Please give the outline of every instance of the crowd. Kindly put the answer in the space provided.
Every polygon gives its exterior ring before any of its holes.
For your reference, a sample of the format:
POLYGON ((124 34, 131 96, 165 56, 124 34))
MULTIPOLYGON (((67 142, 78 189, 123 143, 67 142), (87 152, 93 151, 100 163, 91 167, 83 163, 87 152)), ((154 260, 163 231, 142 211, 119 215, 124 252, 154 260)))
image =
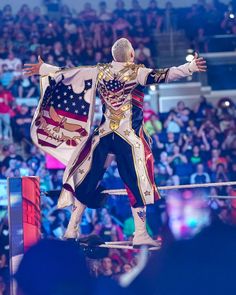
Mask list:
MULTIPOLYGON (((144 125, 152 143, 152 148, 155 159, 155 179, 158 186, 173 185, 192 183, 200 183, 230 181, 236 179, 236 128, 235 124, 236 112, 235 104, 228 98, 221 99, 216 107, 209 103, 205 97, 201 97, 194 109, 189 109, 181 100, 170 112, 158 114, 151 109, 147 101, 144 105, 144 125)), ((50 166, 50 160, 31 143, 29 135, 29 127, 34 109, 25 105, 10 109, 17 114, 12 115, 10 127, 17 135, 13 143, 6 137, 1 146, 1 160, 0 181, 8 177, 34 175, 40 176, 40 184, 42 192, 52 190, 60 190, 62 185, 63 169, 56 165, 50 166), (13 126, 19 124, 19 120, 25 122, 20 126, 13 126)), ((108 200, 105 208, 99 210, 87 209, 81 223, 81 233, 85 236, 91 234, 99 235, 104 241, 114 241, 132 238, 134 226, 127 197, 119 198, 113 196, 108 200)), ((42 195, 42 233, 45 238, 59 238, 63 236, 70 216, 69 210, 56 210, 56 200, 42 195)), ((90 268, 95 276, 107 276, 115 278, 135 265, 135 258, 128 250, 122 254, 114 250, 109 256, 101 261, 89 261, 90 268)), ((150 209, 149 220, 149 232, 156 237, 161 234, 166 214, 159 208, 164 204, 161 202, 150 209)), ((114 160, 105 173, 102 185, 108 188, 124 188, 123 184, 120 178, 116 163, 114 160)), ((7 218, 1 215, 1 269, 5 269, 7 262, 8 245, 7 238, 7 218)), ((213 196, 220 195, 236 195, 235 187, 230 187, 211 188, 207 193, 213 196)), ((209 203, 214 210, 224 207, 227 212, 236 208, 234 202, 217 201, 213 199, 209 203)))
MULTIPOLYGON (((35 63, 39 54, 48 63, 63 66, 70 66, 84 64, 93 64, 97 62, 107 62, 111 60, 110 49, 113 41, 122 36, 128 38, 136 47, 136 61, 151 67, 155 66, 155 50, 153 39, 156 32, 160 33, 175 29, 184 29, 193 47, 201 51, 208 51, 208 35, 221 34, 236 34, 236 27, 234 15, 235 7, 233 2, 227 6, 216 0, 210 4, 200 0, 190 8, 178 9, 169 1, 164 9, 160 9, 155 0, 150 1, 149 7, 145 10, 138 1, 132 1, 132 9, 126 9, 125 2, 118 0, 113 11, 109 12, 105 2, 101 2, 98 11, 94 10, 91 4, 87 3, 82 11, 77 12, 65 6, 58 6, 58 13, 50 14, 50 6, 46 17, 37 6, 32 10, 26 4, 14 15, 10 5, 5 6, 0 13, 0 144, 1 151, 0 162, 0 178, 1 184, 9 177, 39 175, 41 191, 61 190, 63 166, 58 163, 50 166, 50 160, 32 144, 30 137, 30 125, 35 109, 31 104, 17 104, 16 97, 30 98, 39 96, 38 77, 28 78, 22 75, 22 65, 26 62, 35 63)), ((228 98, 222 98, 216 107, 210 104, 203 96, 194 109, 188 109, 182 100, 168 113, 156 114, 147 101, 144 105, 144 122, 146 130, 149 135, 155 159, 155 179, 158 186, 192 183, 203 183, 236 180, 236 105, 228 98)), ((127 198, 118 198, 110 197, 105 208, 100 210, 87 209, 83 218, 81 226, 81 235, 97 234, 107 241, 130 239, 133 233, 134 226, 127 198)), ((120 252, 114 251, 100 261, 89 261, 90 268, 94 276, 100 276, 117 278, 121 273, 127 272, 136 265, 135 255, 128 251, 120 252)), ((68 223, 70 211, 56 209, 56 200, 42 196, 42 233, 45 238, 57 238, 62 236, 68 223)), ((8 254, 9 249, 7 220, 5 207, 0 204, 0 294, 7 294, 8 254)), ((153 214, 149 214, 149 233, 157 237, 160 233, 164 218, 161 205, 150 208, 153 214)), ((123 188, 115 161, 106 172, 102 185, 112 188, 123 188)), ((217 189, 213 188, 208 192, 212 195, 236 195, 233 187, 217 189)), ((221 201, 210 201, 211 207, 216 210, 220 207, 229 209, 236 208, 236 204, 221 201)))
POLYGON ((6 5, 0 12, 0 82, 17 97, 38 97, 38 81, 36 77, 28 78, 22 76, 21 67, 26 62, 34 63, 40 54, 46 62, 62 66, 70 66, 84 64, 90 65, 99 62, 108 62, 111 58, 110 48, 115 39, 125 37, 129 39, 136 49, 136 61, 151 67, 155 65, 153 57, 157 55, 154 38, 156 33, 167 32, 171 29, 176 30, 184 30, 192 46, 199 51, 208 51, 208 37, 217 34, 230 34, 235 35, 236 31, 235 5, 233 1, 226 5, 217 0, 211 1, 198 0, 192 7, 180 8, 175 8, 173 3, 168 1, 165 8, 160 8, 157 1, 151 0, 147 8, 142 7, 142 3, 137 0, 133 0, 130 10, 127 8, 125 2, 121 0, 117 0, 113 11, 109 11, 105 1, 100 1, 98 12, 93 8, 92 4, 88 2, 81 11, 76 11, 65 5, 59 5, 57 12, 52 14, 49 9, 46 15, 38 6, 33 9, 24 4, 17 13, 13 13, 11 5, 6 5))

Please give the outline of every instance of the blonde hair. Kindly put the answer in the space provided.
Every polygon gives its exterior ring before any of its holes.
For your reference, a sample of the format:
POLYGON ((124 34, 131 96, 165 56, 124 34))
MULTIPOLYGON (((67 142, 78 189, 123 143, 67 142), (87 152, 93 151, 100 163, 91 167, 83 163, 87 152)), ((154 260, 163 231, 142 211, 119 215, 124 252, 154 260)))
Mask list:
POLYGON ((132 46, 132 45, 128 39, 124 38, 120 38, 113 44, 112 49, 112 55, 114 60, 118 62, 126 62, 130 60, 132 51, 134 54, 134 50, 132 46))

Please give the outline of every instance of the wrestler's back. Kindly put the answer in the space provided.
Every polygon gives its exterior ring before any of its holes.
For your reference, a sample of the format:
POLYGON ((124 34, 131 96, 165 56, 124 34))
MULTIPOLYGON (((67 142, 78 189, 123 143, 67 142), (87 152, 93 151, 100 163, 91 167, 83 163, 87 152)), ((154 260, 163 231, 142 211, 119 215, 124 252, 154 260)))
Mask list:
MULTIPOLYGON (((98 66, 97 89, 101 100, 103 104, 103 115, 104 113, 103 125, 109 129, 119 132, 119 129, 128 128, 132 129, 132 115, 134 108, 134 97, 135 91, 139 85, 137 78, 138 74, 138 70, 144 65, 139 65, 132 63, 125 63, 114 62, 106 64, 99 64, 98 66)), ((142 105, 143 95, 141 95, 139 103, 139 115, 140 119, 138 125, 142 125, 142 114, 140 118, 140 114, 142 113, 142 105)))

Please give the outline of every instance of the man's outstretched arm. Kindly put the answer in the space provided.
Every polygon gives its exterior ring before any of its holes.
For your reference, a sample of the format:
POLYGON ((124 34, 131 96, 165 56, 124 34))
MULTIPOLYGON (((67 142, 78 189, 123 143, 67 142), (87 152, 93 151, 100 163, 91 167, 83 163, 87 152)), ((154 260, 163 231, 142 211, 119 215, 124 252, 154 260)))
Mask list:
POLYGON ((198 57, 197 53, 195 53, 195 56, 193 60, 189 63, 187 63, 177 67, 173 67, 165 69, 155 69, 141 68, 139 69, 138 78, 138 82, 143 86, 162 83, 166 83, 174 81, 190 76, 195 72, 205 72, 207 68, 206 63, 206 62, 202 57, 198 57))
POLYGON ((60 68, 55 66, 44 63, 44 62, 39 55, 38 59, 38 63, 36 64, 25 64, 23 70, 23 71, 26 76, 41 75, 41 76, 48 75, 48 74, 57 72, 60 68))

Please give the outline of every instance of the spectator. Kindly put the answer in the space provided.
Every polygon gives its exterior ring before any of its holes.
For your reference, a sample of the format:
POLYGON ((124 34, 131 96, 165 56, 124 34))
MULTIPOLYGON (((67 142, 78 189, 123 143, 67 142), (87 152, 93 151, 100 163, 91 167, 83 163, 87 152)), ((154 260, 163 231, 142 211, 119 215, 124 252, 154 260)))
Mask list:
POLYGON ((7 167, 5 168, 9 168, 10 164, 10 161, 14 160, 16 161, 16 165, 19 166, 23 160, 22 156, 20 156, 20 155, 16 153, 16 145, 14 144, 10 144, 8 147, 8 149, 6 153, 6 157, 4 158, 2 162, 2 166, 7 167))
POLYGON ((176 241, 167 246, 156 255, 151 258, 147 265, 131 285, 128 291, 134 293, 145 287, 147 294, 174 295, 180 294, 185 295, 196 295, 200 294, 205 295, 212 294, 219 295, 223 293, 231 294, 235 292, 234 275, 234 265, 236 261, 235 248, 236 239, 234 227, 226 224, 219 221, 215 221, 192 239, 176 241), (223 246, 224 251, 221 250, 223 246), (218 284, 215 283, 217 279, 218 284))
POLYGON ((165 122, 164 123, 164 127, 165 127, 167 132, 178 133, 180 133, 182 126, 183 128, 183 124, 182 120, 177 117, 176 112, 172 111, 171 111, 168 116, 165 122))
POLYGON ((172 2, 169 1, 167 2, 166 3, 164 15, 164 31, 168 32, 173 31, 175 31, 177 28, 177 14, 172 2))
POLYGON ((101 272, 102 276, 109 277, 111 277, 113 274, 112 267, 113 269, 112 262, 112 261, 110 257, 106 257, 102 259, 101 264, 101 272))
MULTIPOLYGON (((193 48, 201 51, 212 50, 208 45, 208 35, 222 33, 235 33, 235 21, 228 18, 227 6, 218 1, 214 1, 214 5, 199 0, 192 8, 174 8, 170 1, 164 9, 160 9, 155 0, 151 0, 146 11, 141 6, 143 2, 133 1, 131 9, 127 10, 124 1, 118 0, 114 11, 108 12, 106 2, 101 1, 97 12, 90 4, 86 3, 82 13, 58 2, 56 14, 45 15, 38 7, 32 9, 25 5, 15 14, 10 5, 5 6, 0 13, 0 80, 4 89, 15 97, 30 98, 39 96, 38 79, 22 77, 22 62, 36 63, 38 55, 42 55, 47 62, 61 66, 69 67, 87 64, 110 62, 112 58, 110 49, 113 42, 118 36, 126 37, 135 45, 137 61, 151 67, 156 67, 157 50, 153 47, 156 43, 156 33, 167 32, 177 29, 185 29, 193 48), (187 14, 188 26, 184 25, 187 14)), ((235 104, 228 98, 223 98, 216 107, 210 104, 206 97, 202 97, 193 112, 185 106, 184 101, 179 101, 174 111, 158 115, 153 110, 149 102, 144 102, 144 124, 153 141, 152 148, 156 160, 155 175, 158 185, 176 185, 190 182, 192 166, 204 165, 209 167, 212 181, 236 180, 235 104), (219 155, 211 155, 216 149, 219 155)), ((45 165, 45 155, 29 144, 25 150, 17 143, 30 139, 29 132, 31 118, 36 108, 18 106, 13 99, 9 107, 14 145, 10 146, 2 145, 0 178, 5 181, 7 177, 17 177, 34 174, 41 177, 41 190, 61 189, 63 169, 56 171, 45 165)), ((86 210, 81 225, 81 234, 99 233, 107 240, 123 239, 121 227, 124 226, 123 232, 129 239, 133 233, 133 220, 129 219, 128 199, 111 196, 107 206, 112 214, 112 219, 105 210, 98 219, 96 210, 86 210)), ((43 236, 54 238, 62 235, 68 221, 68 211, 56 211, 54 200, 45 197, 42 202, 43 226, 43 236)), ((112 251, 108 257, 112 257, 113 271, 113 278, 120 273, 122 264, 126 263, 129 270, 133 263, 133 255, 129 251, 116 253, 112 251), (113 260, 120 262, 114 266, 113 260)), ((125 188, 120 178, 115 161, 107 171, 103 181, 111 188, 125 188)), ((207 182, 206 171, 195 173, 194 182, 207 182)), ((230 209, 230 204, 219 200, 222 206, 219 216, 223 218, 230 209)), ((233 194, 233 191, 218 189, 213 195, 233 194)), ((11 134, 5 136, 3 127, 1 136, 7 139, 11 134)), ((2 234, 0 244, 5 246, 2 234)), ((158 230, 151 223, 153 232, 158 230)), ((2 110, 0 101, 0 118, 2 110)))
POLYGON ((233 148, 234 141, 236 140, 236 134, 234 130, 232 129, 231 129, 227 131, 226 134, 225 138, 222 144, 222 149, 226 151, 226 152, 230 152, 233 148))
POLYGON ((168 160, 168 156, 166 152, 162 152, 160 156, 160 160, 157 164, 157 175, 156 180, 157 184, 161 186, 166 184, 166 182, 171 175, 172 177, 173 171, 173 170, 170 166, 168 160))
POLYGON ((208 52, 208 39, 205 32, 204 28, 199 28, 197 34, 197 35, 194 40, 194 46, 197 51, 201 53, 208 52))
POLYGON ((117 19, 121 17, 124 17, 126 20, 127 16, 127 10, 125 8, 125 2, 122 0, 117 0, 116 3, 116 8, 113 12, 115 20, 116 19, 117 19))
POLYGON ((232 33, 232 29, 235 25, 236 21, 235 22, 235 18, 231 18, 230 15, 230 13, 232 12, 229 11, 225 12, 224 17, 224 18, 221 23, 221 27, 224 32, 224 33, 228 34, 232 33))
POLYGON ((149 5, 146 11, 147 19, 147 24, 151 29, 155 29, 158 32, 160 32, 162 28, 163 22, 163 12, 162 14, 161 9, 158 8, 157 1, 155 0, 150 0, 149 5))
POLYGON ((132 265, 128 264, 130 263, 125 263, 122 267, 123 274, 124 273, 126 273, 131 271, 132 269, 132 265))
POLYGON ((225 182, 229 181, 229 177, 227 172, 226 169, 225 165, 221 163, 218 163, 216 166, 216 170, 212 172, 211 178, 213 182, 225 182))
POLYGON ((7 59, 3 60, 3 64, 5 64, 7 68, 7 69, 12 71, 16 70, 18 66, 22 67, 22 63, 20 59, 14 56, 16 55, 12 52, 10 52, 7 59))
POLYGON ((37 176, 41 177, 40 178, 40 186, 42 191, 51 191, 53 188, 53 186, 50 173, 43 167, 43 166, 42 164, 40 168, 39 168, 37 172, 37 176))
POLYGON ((198 163, 200 164, 197 164, 196 169, 196 173, 195 173, 191 175, 190 180, 191 184, 195 184, 208 183, 211 181, 210 178, 209 174, 205 172, 204 171, 204 165, 202 163, 198 163))
POLYGON ((149 48, 145 46, 144 45, 142 42, 140 42, 137 49, 135 50, 135 54, 136 62, 139 63, 146 65, 148 67, 153 68, 154 66, 154 64, 151 58, 151 52, 149 48))
POLYGON ((10 121, 11 105, 13 102, 13 97, 11 93, 3 87, 3 86, 0 82, 0 140, 4 139, 6 140, 10 138, 12 132, 11 130, 10 121))
POLYGON ((50 231, 53 235, 53 237, 57 238, 62 239, 66 230, 68 223, 67 211, 58 209, 59 210, 56 210, 51 214, 53 218, 51 223, 50 226, 50 231))
POLYGON ((214 149, 211 152, 211 160, 208 161, 208 168, 212 171, 210 172, 215 172, 218 164, 223 164, 227 170, 227 168, 228 164, 226 158, 225 158, 221 156, 220 155, 220 150, 214 149))
POLYGON ((167 140, 164 144, 165 150, 169 156, 172 155, 173 155, 175 143, 175 134, 172 132, 167 132, 167 140))
POLYGON ((105 1, 103 1, 99 3, 99 9, 98 18, 100 21, 107 22, 112 20, 112 15, 111 13, 107 11, 107 5, 105 1))
POLYGON ((179 101, 177 104, 177 106, 175 110, 176 116, 178 118, 182 121, 182 124, 184 124, 188 122, 189 121, 190 111, 185 105, 186 104, 182 101, 179 101))
POLYGON ((171 156, 169 156, 168 160, 169 164, 175 168, 180 165, 185 164, 188 162, 187 157, 183 154, 180 152, 180 147, 177 145, 175 145, 173 149, 173 155, 171 156))
POLYGON ((91 234, 94 230, 95 226, 97 222, 97 213, 95 209, 93 209, 87 208, 84 213, 80 226, 80 230, 82 235, 86 235, 91 234))
POLYGON ((199 101, 195 106, 194 110, 196 119, 198 123, 200 123, 207 117, 209 113, 210 115, 213 108, 211 104, 207 101, 206 97, 202 96, 201 96, 199 101))
POLYGON ((87 269, 85 259, 83 255, 75 244, 69 242, 52 240, 42 240, 26 252, 22 260, 15 276, 18 284, 18 288, 20 292, 25 295, 32 295, 59 294, 57 295, 81 294, 88 295, 93 294, 93 281, 87 269))
POLYGON ((121 37, 126 29, 131 29, 131 25, 130 24, 127 20, 122 17, 118 17, 114 23, 113 22, 112 29, 113 27, 114 40, 116 40, 121 37))
POLYGON ((4 281, 4 279, 0 274, 0 294, 3 295, 4 295, 4 294, 6 290, 6 285, 4 281))
POLYGON ((87 2, 84 6, 84 10, 81 11, 79 15, 82 20, 85 21, 85 25, 86 24, 93 21, 97 19, 97 14, 96 12, 92 7, 91 3, 87 2))
POLYGON ((14 78, 15 72, 12 72, 14 71, 8 69, 6 64, 4 62, 2 65, 2 68, 0 72, 0 82, 2 85, 3 86, 7 88, 5 89, 10 89, 11 86, 13 82, 14 78))
POLYGON ((21 98, 28 98, 35 97, 39 97, 39 89, 38 85, 39 81, 38 81, 37 77, 33 76, 28 78, 24 77, 21 77, 21 79, 19 82, 18 92, 18 96, 21 98))
POLYGON ((43 159, 43 155, 36 146, 33 145, 30 149, 30 155, 27 159, 26 161, 29 168, 31 168, 34 172, 34 174, 36 174, 41 164, 43 159))
POLYGON ((156 134, 161 132, 162 130, 162 124, 158 116, 159 115, 154 114, 152 115, 151 115, 150 119, 145 122, 145 128, 147 131, 147 132, 150 136, 154 136, 156 134))
POLYGON ((144 122, 145 123, 150 120, 152 115, 156 115, 156 114, 151 107, 149 102, 147 101, 145 101, 144 103, 143 112, 144 110, 143 114, 144 122))
POLYGON ((14 136, 17 141, 20 142, 25 139, 29 141, 31 141, 30 134, 30 127, 32 119, 28 105, 24 104, 22 104, 19 111, 14 118, 14 136))
POLYGON ((194 165, 196 165, 204 161, 203 160, 203 159, 200 153, 200 150, 198 145, 194 145, 192 152, 192 155, 190 157, 190 162, 194 165))
POLYGON ((110 215, 104 207, 101 212, 101 222, 95 228, 95 232, 105 241, 115 241, 124 240, 124 237, 121 229, 118 225, 114 224, 110 215))

